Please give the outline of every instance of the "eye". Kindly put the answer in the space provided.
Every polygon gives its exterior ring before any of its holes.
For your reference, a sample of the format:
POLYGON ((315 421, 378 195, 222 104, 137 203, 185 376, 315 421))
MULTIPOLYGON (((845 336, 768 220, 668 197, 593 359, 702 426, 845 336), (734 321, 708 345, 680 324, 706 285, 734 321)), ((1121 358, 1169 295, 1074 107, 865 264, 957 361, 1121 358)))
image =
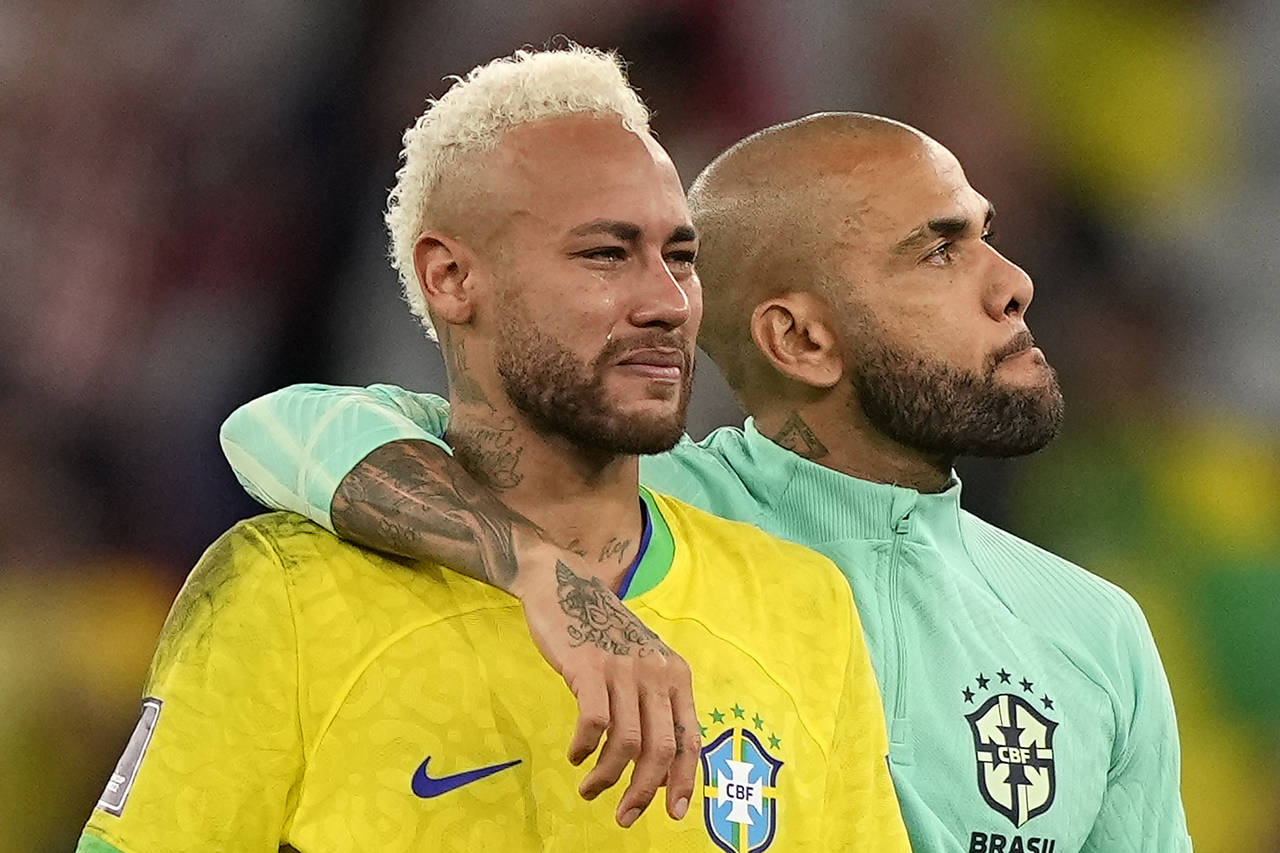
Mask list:
POLYGON ((696 252, 689 250, 680 250, 668 253, 665 258, 668 267, 674 270, 686 273, 692 271, 696 258, 696 252))
POLYGON ((604 246, 594 248, 577 253, 577 256, 590 260, 608 262, 616 262, 625 260, 626 256, 626 248, 619 246, 604 246))
POLYGON ((938 246, 927 255, 925 259, 928 262, 937 264, 944 263, 949 263, 952 259, 952 251, 954 247, 954 242, 948 241, 938 246))

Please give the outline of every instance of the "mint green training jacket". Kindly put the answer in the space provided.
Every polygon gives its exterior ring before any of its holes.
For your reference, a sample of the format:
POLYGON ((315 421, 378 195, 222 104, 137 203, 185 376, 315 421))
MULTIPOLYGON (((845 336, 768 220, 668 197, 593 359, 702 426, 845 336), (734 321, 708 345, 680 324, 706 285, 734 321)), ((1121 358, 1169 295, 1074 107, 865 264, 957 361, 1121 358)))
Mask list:
MULTIPOLYGON (((1134 599, 1107 581, 984 522, 961 508, 959 480, 937 495, 855 479, 801 458, 760 434, 749 418, 743 428, 721 428, 699 443, 685 438, 672 451, 640 460, 643 484, 726 518, 742 521, 825 554, 839 566, 851 585, 882 694, 890 739, 890 767, 914 850, 966 853, 1071 853, 1075 851, 1177 853, 1191 849, 1179 792, 1179 745, 1169 688, 1149 629, 1134 599)), ((442 443, 448 412, 445 400, 384 385, 363 389, 299 384, 241 406, 222 427, 223 449, 246 490, 269 507, 295 510, 331 528, 329 506, 339 481, 369 452, 388 441, 413 437, 442 443)))

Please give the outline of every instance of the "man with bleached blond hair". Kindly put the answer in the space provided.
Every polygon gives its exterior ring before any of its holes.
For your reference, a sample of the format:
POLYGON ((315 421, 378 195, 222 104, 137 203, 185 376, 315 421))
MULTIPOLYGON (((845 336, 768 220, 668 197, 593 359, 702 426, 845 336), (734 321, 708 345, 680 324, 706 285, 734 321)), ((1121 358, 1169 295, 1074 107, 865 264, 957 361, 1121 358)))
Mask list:
MULTIPOLYGON (((683 431, 702 296, 693 266, 698 244, 678 177, 615 57, 575 47, 496 60, 456 83, 405 135, 404 160, 387 214, 395 261, 414 311, 433 329, 449 364, 455 478, 424 483, 443 522, 437 557, 429 562, 400 561, 348 544, 298 515, 278 513, 237 524, 206 553, 182 590, 161 635, 138 727, 85 830, 79 850, 97 853, 190 850, 515 851, 908 850, 885 758, 888 748, 875 681, 848 586, 832 563, 816 553, 639 487, 638 456, 671 448, 683 431), (520 601, 489 584, 551 591, 569 644, 620 660, 656 663, 668 682, 611 681, 605 707, 619 710, 582 792, 593 798, 636 758, 631 784, 615 807, 582 798, 563 745, 578 711, 527 632, 520 601), (589 563, 573 553, 516 572, 515 549, 572 539, 603 559, 589 563), (689 669, 718 721, 705 726, 672 690, 689 693, 689 669), (666 778, 670 819, 639 814, 666 778), (684 652, 689 668, 618 602, 619 597, 684 652), (640 746, 644 728, 667 736, 640 746)), ((278 487, 264 468, 242 472, 259 490, 278 487)))

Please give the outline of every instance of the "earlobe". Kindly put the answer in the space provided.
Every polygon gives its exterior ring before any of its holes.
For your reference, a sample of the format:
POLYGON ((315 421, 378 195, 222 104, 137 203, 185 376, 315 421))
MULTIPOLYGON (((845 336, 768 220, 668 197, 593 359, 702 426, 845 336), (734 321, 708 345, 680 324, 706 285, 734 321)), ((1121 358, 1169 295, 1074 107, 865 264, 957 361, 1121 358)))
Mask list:
POLYGON ((832 388, 843 376, 843 361, 838 339, 830 325, 827 304, 813 293, 789 293, 765 301, 756 306, 751 317, 751 334, 758 349, 777 371, 789 379, 817 388, 832 388))
POLYGON ((414 263, 416 276, 432 315, 442 321, 451 324, 465 324, 470 322, 474 313, 474 295, 471 281, 474 258, 466 246, 453 238, 436 232, 424 232, 414 246, 414 263))

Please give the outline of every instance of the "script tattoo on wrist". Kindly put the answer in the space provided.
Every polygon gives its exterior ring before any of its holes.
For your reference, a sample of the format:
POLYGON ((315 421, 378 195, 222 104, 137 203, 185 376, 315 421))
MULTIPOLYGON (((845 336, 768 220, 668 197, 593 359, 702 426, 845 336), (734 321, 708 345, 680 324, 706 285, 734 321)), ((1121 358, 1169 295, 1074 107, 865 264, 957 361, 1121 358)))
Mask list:
POLYGON ((425 441, 406 440, 389 443, 373 451, 342 480, 331 504, 331 516, 337 535, 365 546, 411 558, 437 562, 508 591, 517 573, 518 564, 513 541, 513 529, 527 522, 500 503, 457 462, 437 447, 425 441))
POLYGON ((796 411, 792 411, 777 434, 770 437, 775 443, 807 459, 816 459, 824 457, 828 454, 828 450, 812 430, 796 411))
POLYGON ((660 638, 624 607, 614 594, 595 578, 585 578, 577 574, 561 561, 557 560, 556 570, 557 592, 562 611, 572 620, 567 630, 572 646, 592 645, 618 656, 635 655, 640 658, 653 653, 667 655, 669 650, 660 638))

